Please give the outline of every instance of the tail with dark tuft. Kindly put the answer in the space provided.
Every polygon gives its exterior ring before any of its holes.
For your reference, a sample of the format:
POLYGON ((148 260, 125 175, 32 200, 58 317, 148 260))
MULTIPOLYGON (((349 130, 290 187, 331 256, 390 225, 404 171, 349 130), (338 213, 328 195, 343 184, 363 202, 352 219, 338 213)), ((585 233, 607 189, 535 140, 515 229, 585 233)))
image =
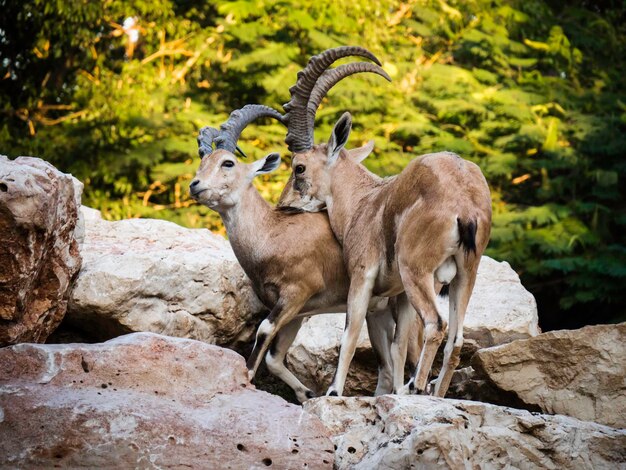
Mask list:
POLYGON ((472 251, 476 255, 476 244, 477 222, 476 220, 472 220, 464 222, 459 218, 457 218, 457 221, 459 233, 459 246, 462 245, 467 257, 472 251))

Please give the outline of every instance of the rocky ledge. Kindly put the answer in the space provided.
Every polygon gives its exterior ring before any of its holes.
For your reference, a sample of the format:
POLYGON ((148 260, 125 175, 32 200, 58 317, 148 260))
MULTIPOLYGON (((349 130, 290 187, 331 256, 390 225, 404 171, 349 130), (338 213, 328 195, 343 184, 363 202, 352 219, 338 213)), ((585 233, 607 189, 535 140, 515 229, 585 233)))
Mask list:
POLYGON ((305 410, 319 417, 329 430, 336 449, 335 469, 433 469, 438 468, 463 469, 478 468, 501 469, 521 468, 526 469, 591 470, 624 468, 626 464, 626 431, 568 417, 534 414, 526 411, 475 402, 420 396, 400 396, 387 395, 376 398, 364 397, 345 398, 325 397, 311 400, 304 405, 305 410))

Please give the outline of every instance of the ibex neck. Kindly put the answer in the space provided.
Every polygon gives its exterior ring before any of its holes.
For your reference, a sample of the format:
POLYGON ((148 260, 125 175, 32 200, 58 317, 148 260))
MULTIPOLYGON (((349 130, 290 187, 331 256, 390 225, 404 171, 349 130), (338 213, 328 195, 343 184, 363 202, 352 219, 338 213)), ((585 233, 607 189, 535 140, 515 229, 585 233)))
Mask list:
POLYGON ((337 167, 332 170, 331 185, 331 195, 326 201, 331 225, 336 237, 343 243, 344 236, 363 199, 367 197, 376 188, 383 184, 383 179, 368 171, 365 167, 349 158, 343 157, 336 163, 337 167))
POLYGON ((240 253, 254 251, 253 247, 259 245, 259 240, 267 231, 265 228, 272 223, 273 212, 271 207, 268 202, 263 199, 254 186, 250 185, 243 193, 239 202, 233 206, 225 210, 220 212, 223 221, 228 235, 229 240, 238 258, 240 253))

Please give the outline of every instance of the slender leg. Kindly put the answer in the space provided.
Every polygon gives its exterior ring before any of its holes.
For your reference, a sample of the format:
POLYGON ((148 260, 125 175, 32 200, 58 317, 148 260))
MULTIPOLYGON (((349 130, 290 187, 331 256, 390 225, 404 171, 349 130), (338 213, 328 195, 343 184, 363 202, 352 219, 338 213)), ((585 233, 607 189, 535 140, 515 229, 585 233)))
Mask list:
POLYGON ((422 320, 417 314, 410 303, 408 305, 413 312, 414 321, 413 322, 410 338, 416 338, 413 340, 410 339, 408 343, 407 356, 408 367, 412 371, 416 370, 421 353, 424 341, 422 320))
POLYGON ((281 297, 272 310, 267 318, 263 320, 257 331, 255 343, 247 363, 249 381, 252 381, 260 363, 269 346, 279 330, 294 319, 308 299, 292 299, 286 300, 285 297, 281 297))
POLYGON ((391 310, 388 307, 381 311, 368 311, 366 320, 370 341, 378 361, 378 381, 375 393, 375 396, 391 393, 392 389, 393 364, 390 354, 390 350, 395 324, 391 310))
MULTIPOLYGON (((448 336, 444 352, 443 366, 435 385, 434 396, 444 397, 448 389, 453 374, 460 361, 460 354, 463 343, 463 328, 464 318, 466 311, 476 278, 477 266, 476 262, 474 266, 469 266, 470 270, 464 269, 459 269, 456 276, 451 283, 449 295, 450 309, 449 317, 450 321, 448 336)), ((457 264, 462 266, 463 260, 457 258, 457 264)), ((462 257, 465 255, 461 254, 456 258, 462 257)))
POLYGON ((409 391, 415 390, 420 394, 424 392, 436 353, 443 339, 445 330, 445 323, 439 314, 436 306, 433 273, 415 273, 410 271, 407 266, 400 266, 400 272, 407 296, 412 305, 422 318, 424 326, 424 343, 417 369, 407 385, 409 391))
POLYGON ((307 400, 316 396, 309 388, 302 384, 298 378, 285 366, 284 361, 285 357, 299 330, 303 321, 302 317, 297 317, 286 325, 278 332, 265 357, 265 360, 269 371, 280 379, 293 389, 298 400, 302 403, 307 400))
POLYGON ((327 396, 338 396, 342 395, 348 370, 354 354, 359 334, 365 320, 376 273, 354 273, 351 281, 348 298, 348 306, 346 318, 346 324, 342 338, 338 364, 333 380, 327 392, 327 396))
POLYGON ((391 348, 391 353, 393 364, 394 377, 393 380, 393 387, 395 394, 401 390, 404 383, 404 373, 405 363, 407 356, 408 344, 417 339, 411 334, 416 312, 409 304, 407 296, 404 293, 397 296, 397 317, 394 338, 391 348))

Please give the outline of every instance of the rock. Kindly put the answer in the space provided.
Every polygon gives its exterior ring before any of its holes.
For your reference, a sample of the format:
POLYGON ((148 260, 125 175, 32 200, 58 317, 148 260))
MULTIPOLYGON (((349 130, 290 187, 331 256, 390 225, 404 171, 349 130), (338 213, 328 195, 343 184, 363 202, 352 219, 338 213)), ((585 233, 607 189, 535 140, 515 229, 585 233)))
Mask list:
POLYGON ((480 375, 470 366, 455 370, 446 397, 467 400, 477 401, 536 412, 542 412, 538 406, 529 404, 522 401, 514 393, 501 390, 488 379, 480 375))
POLYGON ((511 393, 526 405, 539 407, 543 412, 563 414, 626 429, 626 324, 589 326, 578 330, 551 331, 532 338, 478 351, 471 361, 478 376, 486 379, 501 392, 511 393))
MULTIPOLYGON (((518 276, 506 262, 498 262, 483 255, 479 268, 477 279, 465 318, 464 327, 465 342, 462 353, 462 366, 468 365, 471 357, 477 349, 535 336, 540 333, 536 303, 534 298, 521 284, 518 276)), ((287 357, 287 365, 306 385, 319 392, 325 391, 332 379, 337 363, 339 347, 345 321, 345 314, 327 314, 310 318, 303 326, 292 346, 287 357)), ((350 395, 372 395, 375 389, 377 374, 376 363, 365 326, 360 334, 354 359, 351 364, 344 394, 350 395)), ((447 319, 448 307, 446 298, 438 297, 438 306, 442 316, 447 319)), ((436 362, 434 372, 439 370, 443 344, 436 362)))
POLYGON ((11 161, 5 156, 0 155, 0 346, 22 342, 43 342, 60 323, 66 312, 70 285, 80 267, 81 262, 75 230, 77 221, 82 185, 70 175, 62 173, 43 160, 32 157, 19 157, 11 161))
POLYGON ((626 467, 626 431, 562 416, 538 415, 526 411, 467 401, 444 399, 425 396, 403 396, 386 395, 374 398, 347 398, 323 397, 305 402, 304 409, 320 418, 330 431, 335 447, 335 469, 352 469, 519 468, 530 469, 616 469, 626 467))
POLYGON ((166 337, 149 333, 135 333, 100 344, 46 345, 21 344, 0 351, 0 468, 173 468, 259 468, 272 465, 276 468, 332 468, 333 448, 325 429, 317 418, 275 396, 256 390, 248 383, 244 359, 232 351, 193 340, 166 337))
POLYGON ((80 249, 83 259, 83 265, 72 291, 67 318, 69 326, 84 330, 97 340, 104 340, 130 332, 146 331, 200 340, 221 345, 237 346, 251 339, 265 309, 255 295, 248 280, 225 239, 204 229, 187 229, 170 222, 151 219, 130 219, 113 222, 102 220, 98 212, 84 207, 85 237, 80 249))
MULTIPOLYGON (((288 368, 306 385, 319 395, 324 394, 329 386, 337 366, 340 345, 345 323, 345 314, 324 314, 311 317, 304 323, 289 351, 286 360, 288 368)), ((343 394, 350 395, 372 395, 376 387, 377 375, 377 361, 372 349, 366 327, 364 325, 357 342, 357 348, 349 369, 343 394)))

